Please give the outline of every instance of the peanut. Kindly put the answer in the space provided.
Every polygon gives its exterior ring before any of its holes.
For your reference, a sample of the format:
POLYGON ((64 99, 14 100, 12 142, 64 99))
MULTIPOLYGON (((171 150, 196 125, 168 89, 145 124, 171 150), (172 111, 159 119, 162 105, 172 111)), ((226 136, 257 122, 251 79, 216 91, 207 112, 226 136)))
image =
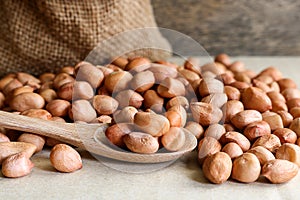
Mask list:
POLYGON ((35 154, 36 153, 42 151, 43 148, 45 143, 45 138, 41 136, 28 133, 24 133, 20 135, 17 141, 19 142, 23 142, 30 143, 36 146, 35 154))
POLYGON ((295 143, 297 139, 297 134, 293 131, 287 128, 280 128, 276 129, 273 133, 275 135, 280 139, 281 144, 288 143, 295 143))
POLYGON ((263 165, 267 162, 271 160, 275 159, 275 156, 267 149, 262 146, 258 146, 254 147, 247 151, 249 153, 253 153, 258 158, 261 165, 263 165))
POLYGON ((92 88, 96 88, 100 86, 104 78, 103 72, 99 69, 97 68, 93 65, 87 62, 80 62, 75 67, 77 72, 76 73, 76 79, 79 81, 85 81, 89 83, 92 87, 92 88))
POLYGON ((205 138, 201 139, 198 145, 198 162, 202 165, 206 157, 214 154, 221 151, 222 146, 221 145, 215 138, 209 137, 203 137, 205 138))
POLYGON ((289 161, 285 160, 275 159, 276 160, 271 160, 264 164, 264 165, 262 168, 262 176, 266 177, 271 183, 283 183, 288 181, 295 177, 297 175, 299 168, 297 165, 289 161))
POLYGON ((34 166, 34 165, 29 159, 25 152, 21 152, 13 155, 12 155, 5 159, 3 163, 2 164, 2 174, 6 177, 14 178, 21 177, 28 175, 31 171, 34 166))
POLYGON ((57 96, 62 99, 64 100, 71 101, 73 96, 74 84, 74 82, 68 82, 64 84, 59 87, 57 92, 57 96))
POLYGON ((222 110, 217 107, 213 105, 207 103, 201 102, 192 102, 191 104, 190 102, 190 107, 193 117, 194 120, 199 123, 203 126, 207 126, 211 124, 217 123, 221 120, 222 116, 222 110))
POLYGON ((52 116, 47 110, 41 109, 29 109, 27 110, 26 110, 20 113, 20 115, 22 115, 30 117, 38 118, 46 120, 50 120, 52 117, 52 116))
POLYGON ((240 156, 233 161, 232 171, 232 175, 231 173, 232 178, 236 180, 244 183, 248 183, 253 182, 257 180, 260 174, 261 168, 260 163, 258 159, 254 154, 250 153, 245 153, 240 156))
POLYGON ((247 87, 242 93, 241 97, 241 101, 243 102, 245 109, 251 109, 256 110, 260 112, 264 112, 269 110, 272 109, 272 103, 270 99, 265 92, 258 88, 254 87, 247 87))
POLYGON ((226 153, 222 152, 218 152, 206 158, 203 164, 202 168, 204 176, 211 182, 217 184, 219 184, 225 182, 230 177, 232 168, 232 163, 231 159, 226 153))
POLYGON ((129 71, 132 70, 139 72, 144 70, 150 67, 150 60, 146 58, 142 57, 138 57, 136 58, 135 58, 127 63, 125 67, 125 70, 129 71))
POLYGON ((238 144, 245 153, 249 149, 251 145, 248 139, 242 134, 238 132, 234 131, 229 131, 231 132, 226 132, 225 135, 224 133, 220 139, 220 143, 224 145, 230 142, 234 142, 238 144))
POLYGON ((73 93, 72 95, 73 99, 84 99, 88 100, 92 98, 94 95, 94 91, 92 87, 88 82, 84 81, 76 81, 74 84, 73 93))
POLYGON ((221 151, 227 153, 229 155, 231 159, 234 159, 242 155, 243 154, 243 150, 241 148, 237 143, 233 142, 230 142, 228 143, 223 147, 221 151))
POLYGON ((139 129, 140 129, 144 132, 148 133, 154 137, 161 136, 168 132, 170 128, 170 124, 168 119, 165 117, 164 116, 153 113, 147 112, 137 112, 134 117, 134 124, 137 125, 139 129))
POLYGON ((163 80, 161 84, 158 86, 157 91, 160 96, 167 98, 172 98, 176 96, 184 96, 185 94, 185 88, 183 84, 183 83, 178 80, 173 78, 167 77, 167 78, 163 80))
POLYGON ((120 108, 123 108, 127 106, 132 106, 138 109, 139 108, 141 107, 144 99, 140 94, 132 90, 123 90, 116 94, 115 99, 118 103, 120 108))
POLYGON ((38 94, 30 92, 25 92, 27 93, 22 93, 14 97, 10 103, 10 107, 14 110, 22 112, 23 111, 34 108, 43 108, 45 104, 45 101, 43 97, 42 97, 38 94))
POLYGON ((156 91, 154 90, 147 90, 143 95, 144 100, 143 102, 145 107, 153 110, 158 113, 161 113, 163 110, 164 99, 158 95, 156 91))
POLYGON ((246 127, 243 132, 246 137, 251 141, 253 141, 259 137, 264 136, 262 135, 267 135, 271 134, 271 129, 268 123, 264 121, 259 121, 261 122, 254 122, 246 126, 246 127))
POLYGON ((10 140, 5 134, 1 133, 0 134, 0 142, 10 142, 10 140))
POLYGON ((22 152, 24 152, 28 158, 30 158, 36 150, 36 146, 32 144, 23 142, 1 142, 0 145, 0 164, 7 158, 12 155, 22 152))
POLYGON ((142 71, 133 76, 133 77, 130 83, 132 89, 138 92, 144 92, 151 88, 154 84, 155 82, 155 78, 152 72, 150 71, 142 71))
POLYGON ((160 83, 168 77, 172 78, 176 78, 178 74, 177 70, 171 67, 165 65, 157 64, 151 64, 151 67, 147 69, 152 72, 155 78, 156 83, 160 83))
POLYGON ((262 114, 263 121, 266 121, 269 125, 271 129, 271 131, 273 131, 277 129, 278 128, 283 128, 283 122, 281 118, 277 113, 273 112, 266 112, 262 114))
POLYGON ((61 73, 57 74, 53 81, 53 87, 56 89, 60 88, 63 85, 70 82, 74 82, 74 78, 68 74, 66 73, 61 73))
POLYGON ((200 82, 199 88, 199 92, 202 97, 204 97, 210 94, 215 93, 223 93, 224 91, 224 86, 222 82, 216 79, 211 78, 207 78, 200 82))
POLYGON ((243 106, 242 102, 241 102, 237 100, 230 100, 228 101, 224 104, 222 108, 223 114, 223 118, 225 123, 226 123, 230 122, 231 118, 236 114, 244 110, 244 106, 243 106))
POLYGON ((133 152, 145 154, 148 154, 157 152, 159 145, 157 138, 154 137, 149 134, 144 133, 140 132, 132 132, 123 136, 123 140, 127 147, 129 149, 133 152))
POLYGON ((89 122, 93 120, 97 117, 97 113, 96 112, 90 103, 86 100, 77 100, 72 103, 72 109, 69 110, 69 114, 70 118, 74 120, 75 121, 80 121, 89 122))
POLYGON ((288 160, 296 164, 300 167, 300 147, 298 146, 299 145, 286 143, 281 146, 280 146, 276 152, 276 158, 279 159, 288 160))
POLYGON ((299 136, 300 138, 300 117, 296 118, 291 122, 291 123, 289 127, 289 129, 290 129, 296 133, 298 138, 299 136))
POLYGON ((114 72, 110 74, 105 78, 104 83, 105 88, 111 93, 113 92, 117 92, 123 90, 127 88, 130 82, 133 77, 129 72, 123 71, 117 71, 119 72, 114 72))
POLYGON ((231 118, 231 123, 236 127, 239 129, 241 129, 254 122, 262 121, 262 117, 261 113, 255 110, 245 110, 237 113, 233 116, 231 118))
POLYGON ((192 133, 197 139, 199 139, 203 136, 204 132, 204 130, 202 126, 198 123, 191 121, 190 121, 186 123, 185 129, 186 129, 192 133))
POLYGON ((39 92, 40 96, 41 96, 45 99, 46 103, 48 103, 53 100, 57 98, 57 94, 56 94, 55 90, 48 88, 50 89, 46 89, 39 92))
POLYGON ((177 151, 184 145, 185 141, 185 134, 182 128, 176 127, 170 127, 169 131, 162 136, 161 141, 162 145, 169 151, 177 151))
POLYGON ((94 95, 92 102, 93 106, 97 112, 97 113, 102 114, 111 114, 117 110, 119 104, 118 101, 113 98, 109 96, 103 95, 96 95, 95 97, 94 95))
POLYGON ((62 117, 67 116, 69 110, 71 106, 70 102, 65 100, 59 99, 55 99, 47 104, 46 109, 53 115, 51 116, 62 117))
POLYGON ((230 100, 239 100, 241 95, 240 91, 238 89, 228 85, 227 84, 224 88, 224 92, 227 96, 229 101, 230 100))
POLYGON ((134 115, 139 111, 134 107, 132 106, 129 106, 125 107, 121 110, 119 112, 115 112, 114 115, 114 121, 117 123, 133 123, 134 119, 134 115))
POLYGON ((76 150, 69 146, 65 144, 57 144, 51 149, 50 156, 50 161, 52 165, 57 171, 69 173, 69 172, 73 172, 82 168, 82 162, 81 158, 79 154, 76 150))
POLYGON ((268 134, 270 135, 265 135, 260 137, 253 143, 252 147, 261 146, 265 147, 267 149, 273 153, 281 146, 280 140, 277 136, 273 134, 268 134))
POLYGON ((210 124, 206 130, 205 130, 204 134, 205 138, 207 136, 212 137, 218 140, 222 137, 222 135, 226 133, 225 127, 220 124, 211 124, 211 126, 210 124))
POLYGON ((134 130, 132 124, 124 123, 119 123, 111 126, 106 129, 105 134, 108 140, 113 144, 121 148, 124 148, 125 146, 125 144, 123 140, 123 136, 127 134, 128 134, 134 130))

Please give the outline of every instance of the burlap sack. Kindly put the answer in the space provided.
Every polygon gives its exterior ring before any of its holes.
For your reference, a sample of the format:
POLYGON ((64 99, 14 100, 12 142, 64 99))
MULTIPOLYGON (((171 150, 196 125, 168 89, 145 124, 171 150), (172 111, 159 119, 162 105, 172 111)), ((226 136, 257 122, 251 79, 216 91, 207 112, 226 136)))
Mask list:
MULTIPOLYGON (((68 65, 73 65, 85 58, 95 46, 105 40, 110 38, 118 33, 136 28, 149 27, 156 27, 150 0, 59 0, 6 0, 0 2, 0 59, 1 65, 0 76, 8 72, 23 71, 35 74, 39 74, 46 71, 57 71, 60 67, 68 65)), ((103 56, 113 55, 133 49, 155 42, 159 44, 165 49, 170 48, 166 40, 156 31, 149 33, 146 31, 141 34, 129 34, 130 38, 122 38, 123 43, 98 47, 103 56)), ((147 55, 154 59, 161 59, 169 53, 161 52, 148 48, 147 55)), ((137 50, 137 53, 142 54, 146 52, 137 50)))

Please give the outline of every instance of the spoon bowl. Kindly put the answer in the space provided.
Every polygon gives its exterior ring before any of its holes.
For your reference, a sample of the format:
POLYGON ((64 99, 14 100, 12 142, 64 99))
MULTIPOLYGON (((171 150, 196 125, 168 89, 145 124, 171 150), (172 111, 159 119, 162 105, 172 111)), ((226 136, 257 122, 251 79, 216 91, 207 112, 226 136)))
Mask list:
POLYGON ((106 138, 105 131, 108 126, 107 124, 92 124, 70 123, 64 123, 46 120, 19 115, 3 111, 0 111, 0 126, 11 129, 16 130, 33 133, 43 136, 50 137, 75 146, 88 151, 91 153, 105 157, 121 161, 137 163, 157 163, 166 162, 178 159, 182 155, 191 151, 197 146, 197 140, 194 135, 186 131, 185 133, 186 139, 185 143, 181 149, 175 152, 170 152, 164 149, 159 150, 159 152, 152 154, 140 154, 126 151, 111 144, 106 138))

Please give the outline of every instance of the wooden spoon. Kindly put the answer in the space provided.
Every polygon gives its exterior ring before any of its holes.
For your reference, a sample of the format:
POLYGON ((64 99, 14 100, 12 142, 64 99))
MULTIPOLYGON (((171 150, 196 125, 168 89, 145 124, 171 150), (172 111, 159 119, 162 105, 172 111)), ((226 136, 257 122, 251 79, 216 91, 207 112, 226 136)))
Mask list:
POLYGON ((3 111, 0 111, 0 126, 11 129, 16 130, 33 133, 44 136, 53 138, 86 150, 92 153, 106 157, 127 162, 144 163, 156 163, 174 160, 186 153, 191 151, 197 146, 197 139, 190 133, 186 131, 186 141, 184 146, 178 151, 174 152, 170 152, 163 150, 165 152, 160 152, 153 154, 140 154, 126 151, 116 147, 108 142, 104 133, 108 125, 106 124, 91 124, 69 123, 64 123, 39 119, 15 114, 3 111))

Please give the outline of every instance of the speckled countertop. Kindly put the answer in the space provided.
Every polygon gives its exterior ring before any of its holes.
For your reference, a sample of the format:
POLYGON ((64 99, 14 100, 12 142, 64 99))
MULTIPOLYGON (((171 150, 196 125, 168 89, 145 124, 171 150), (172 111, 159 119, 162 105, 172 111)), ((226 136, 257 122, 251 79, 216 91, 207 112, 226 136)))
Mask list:
MULTIPOLYGON (((263 179, 259 179, 257 182, 248 184, 239 183, 231 180, 221 185, 215 185, 208 182, 204 177, 197 163, 196 156, 196 152, 189 153, 173 163, 161 169, 145 173, 139 173, 141 167, 131 166, 121 166, 122 170, 117 170, 110 168, 117 166, 109 161, 105 160, 100 161, 91 156, 88 152, 80 151, 83 159, 83 168, 76 172, 67 174, 56 172, 50 164, 49 158, 49 151, 44 151, 33 156, 32 160, 35 166, 31 174, 22 178, 13 179, 5 178, 0 174, 0 199, 108 199, 203 199, 207 200, 212 199, 262 199, 266 200, 297 199, 300 195, 300 174, 291 181, 285 184, 274 185, 268 183, 263 179), (132 171, 136 173, 129 173, 124 171, 132 171)), ((261 69, 271 65, 278 67, 283 73, 285 77, 289 77, 295 80, 300 87, 300 82, 299 75, 300 57, 235 57, 234 60, 240 60, 246 63, 247 68, 252 69, 257 72, 261 69)))

